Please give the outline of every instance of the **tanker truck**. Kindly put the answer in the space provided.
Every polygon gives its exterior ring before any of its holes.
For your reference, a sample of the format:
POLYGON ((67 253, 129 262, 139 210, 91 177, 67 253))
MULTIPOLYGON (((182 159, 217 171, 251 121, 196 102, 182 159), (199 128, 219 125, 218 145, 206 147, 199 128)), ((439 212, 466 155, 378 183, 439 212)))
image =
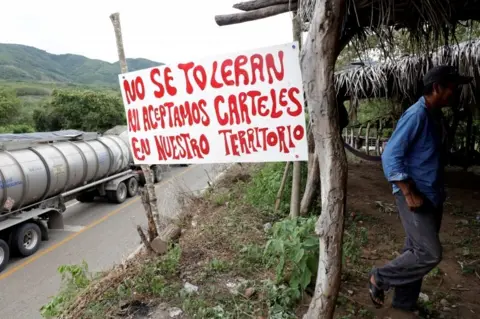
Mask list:
MULTIPOLYGON (((104 136, 116 136, 120 138, 129 146, 128 135, 128 125, 118 125, 108 130, 103 133, 104 136)), ((155 183, 161 181, 163 174, 163 170, 161 165, 150 165, 154 178, 155 183)), ((138 171, 141 183, 145 183, 145 178, 144 180, 143 174, 139 165, 132 164, 132 169, 138 171)), ((188 166, 188 164, 177 164, 183 167, 188 166)), ((133 154, 132 157, 133 159, 133 154)))
POLYGON ((48 229, 64 229, 63 213, 66 209, 66 202, 75 199, 81 202, 91 202, 97 197, 106 197, 110 202, 121 203, 128 198, 136 195, 139 183, 138 173, 132 167, 133 160, 128 144, 120 137, 113 135, 100 136, 99 134, 72 130, 52 132, 17 134, 0 134, 0 271, 4 270, 12 253, 24 257, 34 254, 39 248, 41 241, 48 239, 48 229))

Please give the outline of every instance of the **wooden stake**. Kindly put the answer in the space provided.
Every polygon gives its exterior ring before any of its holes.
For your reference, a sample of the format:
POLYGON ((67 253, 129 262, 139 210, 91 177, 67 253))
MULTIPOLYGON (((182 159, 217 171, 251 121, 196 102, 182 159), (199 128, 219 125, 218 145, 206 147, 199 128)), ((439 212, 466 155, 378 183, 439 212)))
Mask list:
POLYGON ((356 141, 355 146, 354 144, 353 148, 359 149, 361 144, 360 143, 360 139, 363 127, 361 124, 358 130, 356 141))
POLYGON ((367 123, 367 124, 365 140, 366 153, 368 156, 370 152, 369 149, 369 143, 370 135, 369 137, 370 127, 370 122, 367 123))
POLYGON ((277 212, 279 208, 279 206, 281 202, 281 198, 282 198, 285 186, 288 175, 289 168, 290 164, 290 162, 287 162, 285 166, 284 172, 282 178, 280 186, 278 191, 277 194, 275 202, 274 211, 277 212))
MULTIPOLYGON (((152 172, 149 165, 140 165, 143 172, 146 182, 145 188, 148 193, 148 197, 147 198, 148 202, 143 205, 148 205, 149 209, 146 213, 147 213, 147 219, 150 211, 152 216, 155 221, 155 225, 158 233, 160 233, 160 230, 166 226, 164 222, 161 221, 160 216, 158 209, 156 193, 154 184, 154 180, 152 172)), ((115 33, 117 47, 117 51, 121 68, 121 73, 128 73, 128 68, 124 50, 119 12, 110 15, 110 19, 113 25, 115 33)))

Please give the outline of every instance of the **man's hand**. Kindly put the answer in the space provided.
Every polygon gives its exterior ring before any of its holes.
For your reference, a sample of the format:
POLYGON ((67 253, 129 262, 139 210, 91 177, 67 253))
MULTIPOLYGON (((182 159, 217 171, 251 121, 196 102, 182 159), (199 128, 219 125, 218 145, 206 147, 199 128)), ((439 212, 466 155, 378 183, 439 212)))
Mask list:
POLYGON ((414 211, 419 208, 423 205, 423 197, 416 192, 411 192, 407 194, 404 194, 407 204, 409 207, 410 211, 414 211))
POLYGON ((413 181, 403 181, 401 182, 396 182, 396 184, 400 189, 402 192, 411 211, 415 211, 415 210, 423 205, 423 198, 419 192, 417 191, 413 181))

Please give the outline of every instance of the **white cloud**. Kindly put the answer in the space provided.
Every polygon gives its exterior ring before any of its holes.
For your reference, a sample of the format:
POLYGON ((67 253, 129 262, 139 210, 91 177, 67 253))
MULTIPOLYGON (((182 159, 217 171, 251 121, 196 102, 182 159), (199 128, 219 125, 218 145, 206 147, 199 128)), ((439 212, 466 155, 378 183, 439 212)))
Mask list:
POLYGON ((33 46, 55 54, 72 53, 113 62, 117 60, 117 55, 113 27, 108 16, 115 11, 120 12, 126 57, 141 57, 163 62, 170 62, 250 49, 289 42, 292 38, 291 27, 291 14, 285 14, 265 19, 232 26, 218 27, 214 20, 214 15, 236 12, 231 7, 233 3, 239 1, 219 0, 85 0, 80 1, 50 0, 17 0, 4 3, 0 12, 0 43, 15 43, 33 46))

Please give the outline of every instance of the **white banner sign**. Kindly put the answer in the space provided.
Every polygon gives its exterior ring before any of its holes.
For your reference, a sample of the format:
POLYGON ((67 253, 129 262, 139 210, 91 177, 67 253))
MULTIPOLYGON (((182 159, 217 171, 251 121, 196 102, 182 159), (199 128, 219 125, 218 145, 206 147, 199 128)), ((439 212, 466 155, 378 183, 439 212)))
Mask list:
POLYGON ((308 161, 302 80, 298 55, 297 42, 239 53, 217 56, 200 60, 156 67, 118 75, 127 118, 130 144, 136 164, 175 164, 253 162, 308 161))

